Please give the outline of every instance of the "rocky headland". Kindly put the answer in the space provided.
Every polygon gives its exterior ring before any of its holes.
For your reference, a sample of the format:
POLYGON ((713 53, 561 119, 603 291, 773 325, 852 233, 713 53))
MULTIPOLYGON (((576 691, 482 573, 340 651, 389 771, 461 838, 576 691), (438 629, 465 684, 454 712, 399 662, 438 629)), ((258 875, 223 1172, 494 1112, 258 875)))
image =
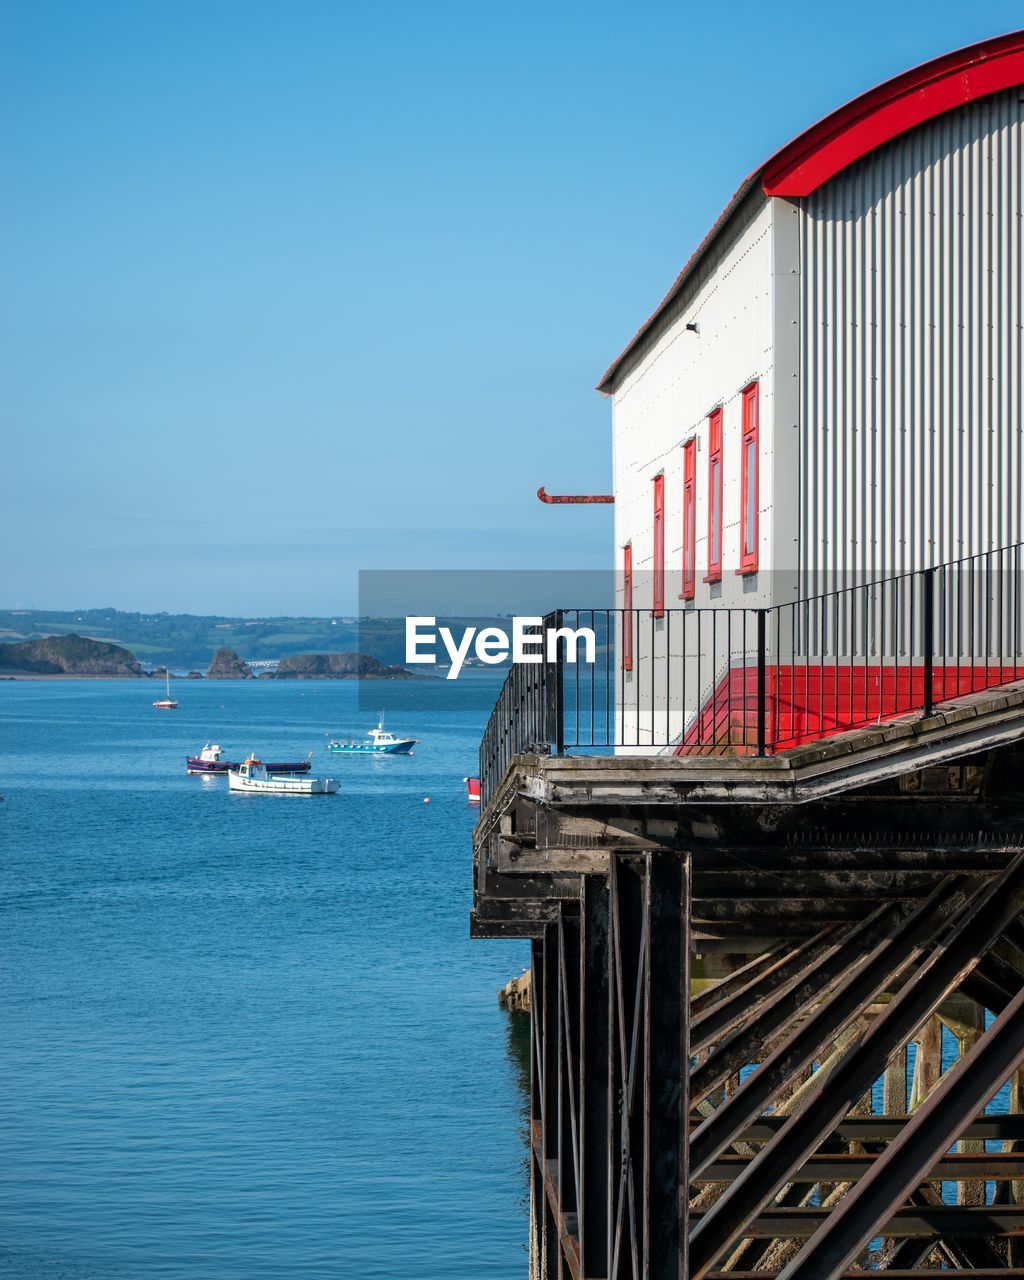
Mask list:
POLYGON ((136 658, 129 650, 115 644, 89 639, 73 633, 36 640, 0 644, 0 672, 16 675, 138 678, 147 675, 136 658))
POLYGON ((348 678, 371 679, 420 679, 429 678, 396 665, 389 666, 366 654, 347 652, 343 653, 317 653, 293 655, 281 659, 275 672, 262 673, 260 679, 329 679, 348 678))
MULTIPOLYGON (((27 641, 0 643, 0 677, 9 679, 59 677, 101 678, 179 678, 162 666, 146 671, 130 650, 113 643, 68 634, 27 641)), ((356 652, 298 654, 282 658, 276 671, 260 674, 265 679, 432 679, 397 665, 385 665, 374 657, 356 652)), ((233 648, 221 647, 214 654, 205 677, 212 679, 254 679, 254 672, 233 648)), ((201 672, 192 669, 184 679, 204 679, 201 672)))

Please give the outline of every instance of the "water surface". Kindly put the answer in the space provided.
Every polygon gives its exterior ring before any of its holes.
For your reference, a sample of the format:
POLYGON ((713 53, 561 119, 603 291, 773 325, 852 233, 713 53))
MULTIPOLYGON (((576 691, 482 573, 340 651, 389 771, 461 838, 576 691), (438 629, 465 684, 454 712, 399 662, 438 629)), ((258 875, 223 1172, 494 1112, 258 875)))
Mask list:
POLYGON ((520 1041, 496 1006, 496 989, 528 963, 525 944, 469 941, 471 811, 460 780, 475 769, 477 742, 501 679, 488 671, 450 682, 382 683, 374 689, 394 730, 423 739, 411 759, 340 759, 325 752, 325 732, 361 734, 370 725, 353 682, 177 682, 178 712, 155 711, 151 682, 0 682, 0 1193, 0 1274, 27 1280, 93 1280, 187 1276, 195 1280, 522 1277, 526 1268, 520 1041), (186 777, 183 758, 207 742, 285 759, 315 749, 314 771, 342 778, 339 797, 229 796, 224 780, 186 777))

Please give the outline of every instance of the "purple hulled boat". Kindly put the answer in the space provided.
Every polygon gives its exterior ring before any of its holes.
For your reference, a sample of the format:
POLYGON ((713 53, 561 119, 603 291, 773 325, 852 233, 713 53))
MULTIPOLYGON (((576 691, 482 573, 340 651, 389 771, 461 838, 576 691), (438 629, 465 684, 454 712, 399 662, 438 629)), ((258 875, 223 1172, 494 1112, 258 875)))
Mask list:
MULTIPOLYGON (((187 771, 191 775, 223 774, 239 768, 239 762, 234 762, 223 759, 223 750, 218 744, 206 744, 198 757, 186 757, 187 771)), ((312 751, 305 761, 282 763, 268 763, 266 767, 268 772, 276 774, 297 774, 310 772, 312 751)))

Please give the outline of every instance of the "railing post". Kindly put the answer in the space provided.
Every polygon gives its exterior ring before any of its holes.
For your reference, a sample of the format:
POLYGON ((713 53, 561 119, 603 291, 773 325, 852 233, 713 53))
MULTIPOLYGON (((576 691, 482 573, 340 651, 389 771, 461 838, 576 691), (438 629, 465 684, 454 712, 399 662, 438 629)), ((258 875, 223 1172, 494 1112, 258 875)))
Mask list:
MULTIPOLYGON (((555 674, 555 732, 553 746, 555 755, 560 756, 564 754, 565 743, 564 716, 564 639, 559 639, 556 645, 555 674)), ((564 612, 560 609, 555 611, 555 628, 562 629, 564 620, 564 612)))
POLYGON ((936 569, 930 568, 922 571, 922 602, 923 620, 922 624, 923 668, 923 715, 927 717, 932 714, 934 707, 933 672, 934 660, 934 577, 936 569))
POLYGON ((542 627, 544 654, 543 676, 544 730, 546 744, 557 756, 564 753, 564 673, 563 640, 556 644, 554 660, 548 661, 548 634, 553 629, 560 629, 563 624, 563 610, 557 610, 545 615, 542 627))
POLYGON ((757 609, 757 688, 756 729, 756 754, 763 757, 766 753, 767 701, 766 690, 766 625, 767 609, 757 609))

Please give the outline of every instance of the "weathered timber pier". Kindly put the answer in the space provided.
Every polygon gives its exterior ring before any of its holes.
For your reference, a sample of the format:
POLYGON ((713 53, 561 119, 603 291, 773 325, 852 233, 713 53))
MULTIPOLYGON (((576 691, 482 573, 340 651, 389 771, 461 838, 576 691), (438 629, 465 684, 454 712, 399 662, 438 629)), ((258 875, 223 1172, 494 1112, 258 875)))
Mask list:
MULTIPOLYGON (((513 666, 480 746, 481 812, 475 835, 474 933, 532 939, 532 1280, 830 1279, 876 1270, 895 1277, 1024 1276, 1024 423, 1023 254, 1024 30, 934 57, 839 106, 750 173, 597 387, 611 402, 611 548, 616 581, 598 608, 560 608, 546 618, 545 666, 513 666), (585 663, 571 659, 581 631, 592 641, 585 663)), ((555 540, 576 502, 549 507, 555 540)))
POLYGON ((518 753, 486 799, 475 836, 473 933, 483 937, 530 937, 532 944, 532 1270, 537 1280, 769 1276, 822 1280, 874 1266, 893 1276, 1024 1276, 1024 755, 1024 681, 771 756, 564 756, 518 753), (1009 1080, 1008 1101, 990 1115, 985 1107, 1009 1080))

